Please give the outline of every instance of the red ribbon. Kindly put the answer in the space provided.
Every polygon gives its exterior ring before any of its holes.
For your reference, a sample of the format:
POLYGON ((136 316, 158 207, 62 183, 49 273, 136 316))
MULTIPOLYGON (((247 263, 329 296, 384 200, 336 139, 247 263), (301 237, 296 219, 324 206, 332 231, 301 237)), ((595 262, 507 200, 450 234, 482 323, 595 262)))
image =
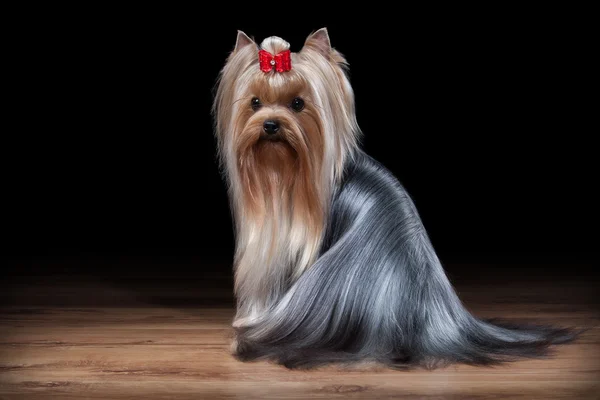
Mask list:
POLYGON ((259 57, 260 67, 261 71, 265 72, 270 72, 274 67, 277 72, 285 72, 291 70, 291 53, 289 49, 274 55, 264 50, 259 50, 259 57))

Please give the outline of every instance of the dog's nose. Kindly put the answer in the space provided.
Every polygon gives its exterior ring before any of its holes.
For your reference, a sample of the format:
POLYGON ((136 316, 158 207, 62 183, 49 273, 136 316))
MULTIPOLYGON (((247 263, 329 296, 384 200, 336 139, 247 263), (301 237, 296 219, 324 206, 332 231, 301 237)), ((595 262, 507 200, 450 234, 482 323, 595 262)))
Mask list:
POLYGON ((274 120, 266 120, 263 125, 264 130, 268 135, 272 135, 278 132, 279 128, 279 122, 274 120))

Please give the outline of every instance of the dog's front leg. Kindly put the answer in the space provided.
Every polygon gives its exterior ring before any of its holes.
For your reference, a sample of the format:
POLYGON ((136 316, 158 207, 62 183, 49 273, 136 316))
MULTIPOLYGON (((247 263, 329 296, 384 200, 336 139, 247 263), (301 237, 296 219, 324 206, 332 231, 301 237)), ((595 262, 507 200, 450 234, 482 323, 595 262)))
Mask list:
POLYGON ((231 341, 229 350, 231 354, 235 356, 239 354, 240 350, 239 340, 238 339, 239 331, 244 330, 256 324, 260 317, 265 311, 260 300, 251 296, 247 296, 242 299, 238 300, 236 313, 233 319, 232 326, 234 330, 234 336, 231 341))

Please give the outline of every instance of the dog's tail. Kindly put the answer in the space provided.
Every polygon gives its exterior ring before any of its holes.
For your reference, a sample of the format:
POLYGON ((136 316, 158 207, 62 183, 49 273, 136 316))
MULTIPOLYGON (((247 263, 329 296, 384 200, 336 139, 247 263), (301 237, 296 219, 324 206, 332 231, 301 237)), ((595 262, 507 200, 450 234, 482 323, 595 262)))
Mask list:
POLYGON ((574 340, 580 332, 569 328, 558 328, 553 326, 521 323, 511 323, 498 320, 482 320, 471 314, 461 303, 445 276, 441 278, 437 273, 439 281, 435 284, 425 286, 422 307, 419 313, 425 317, 420 321, 422 337, 412 343, 417 350, 414 354, 416 363, 428 367, 451 362, 456 362, 474 365, 494 365, 523 358, 542 358, 551 355, 551 345, 568 343, 574 340))
MULTIPOLYGON (((331 260, 329 254, 303 275, 277 305, 253 324, 237 329, 237 358, 243 361, 269 359, 290 368, 308 368, 331 363, 351 363, 359 361, 370 361, 401 369, 415 367, 433 368, 457 362, 475 365, 492 365, 521 358, 536 358, 550 355, 550 345, 571 342, 579 333, 570 329, 531 325, 512 325, 478 319, 462 305, 437 261, 419 270, 409 265, 374 262, 367 267, 354 265, 351 259, 331 260)), ((340 255, 347 251, 341 248, 340 255)))

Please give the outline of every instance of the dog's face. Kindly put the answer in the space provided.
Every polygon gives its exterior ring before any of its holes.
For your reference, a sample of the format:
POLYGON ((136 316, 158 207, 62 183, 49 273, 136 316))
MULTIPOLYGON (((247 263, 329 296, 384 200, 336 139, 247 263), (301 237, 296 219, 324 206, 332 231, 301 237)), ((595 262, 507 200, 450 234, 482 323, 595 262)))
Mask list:
POLYGON ((243 92, 237 125, 233 133, 239 159, 253 158, 267 168, 277 169, 288 162, 299 166, 298 157, 307 157, 302 162, 320 163, 323 153, 323 129, 319 112, 315 105, 314 96, 304 78, 299 73, 290 71, 286 76, 275 76, 262 73, 254 74, 250 83, 241 87, 238 91, 243 92))
MULTIPOLYGON (((248 74, 237 81, 235 92, 239 94, 236 117, 231 134, 239 170, 251 173, 259 171, 273 179, 297 178, 297 173, 317 172, 324 155, 324 141, 323 118, 315 101, 315 95, 300 70, 296 69, 282 74, 275 72, 265 73, 259 70, 248 74)), ((279 182, 287 186, 293 182, 279 182)))

